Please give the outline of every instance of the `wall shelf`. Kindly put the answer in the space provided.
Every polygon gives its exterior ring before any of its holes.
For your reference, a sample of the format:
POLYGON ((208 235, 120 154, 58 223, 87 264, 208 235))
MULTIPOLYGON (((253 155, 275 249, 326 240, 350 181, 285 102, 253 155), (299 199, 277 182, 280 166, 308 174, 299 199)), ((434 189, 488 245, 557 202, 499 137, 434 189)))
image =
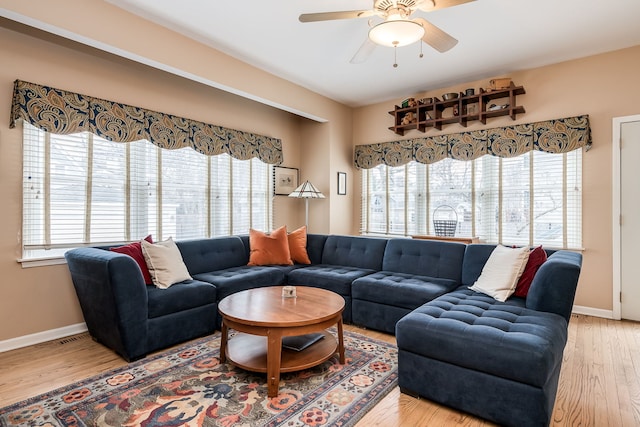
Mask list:
POLYGON ((431 127, 441 131, 443 125, 457 123, 466 128, 468 122, 479 121, 485 124, 487 119, 504 116, 509 116, 514 121, 518 114, 525 114, 525 108, 516 104, 516 96, 527 93, 523 86, 515 86, 512 82, 510 88, 504 89, 487 91, 481 88, 478 94, 466 96, 461 92, 457 98, 450 100, 441 100, 433 97, 433 102, 426 104, 419 104, 413 107, 400 107, 396 105, 393 111, 388 111, 394 118, 394 125, 388 128, 399 135, 404 135, 405 131, 414 130, 424 132, 431 127), (411 112, 415 114, 416 120, 407 124, 401 124, 406 114, 411 112), (491 105, 496 105, 492 110, 491 105))

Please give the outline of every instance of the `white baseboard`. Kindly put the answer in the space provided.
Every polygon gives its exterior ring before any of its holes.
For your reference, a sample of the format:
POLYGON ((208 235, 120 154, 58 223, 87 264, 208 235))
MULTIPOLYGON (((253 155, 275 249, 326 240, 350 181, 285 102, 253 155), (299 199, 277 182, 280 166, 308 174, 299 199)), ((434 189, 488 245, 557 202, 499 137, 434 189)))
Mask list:
POLYGON ((609 319, 614 319, 612 310, 607 310, 588 307, 582 306, 575 306, 574 304, 572 312, 576 314, 580 314, 609 319))
POLYGON ((87 329, 85 322, 76 324, 28 335, 23 336, 2 341, 0 341, 0 353, 15 349, 37 344, 85 332, 87 329))

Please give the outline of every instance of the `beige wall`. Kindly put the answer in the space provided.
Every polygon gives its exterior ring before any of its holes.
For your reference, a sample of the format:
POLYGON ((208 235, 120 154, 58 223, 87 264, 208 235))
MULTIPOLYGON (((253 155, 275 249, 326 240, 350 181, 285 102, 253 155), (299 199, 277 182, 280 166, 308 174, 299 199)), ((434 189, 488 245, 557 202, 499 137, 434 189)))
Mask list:
MULTIPOLYGON (((612 311, 612 183, 611 179, 612 117, 640 114, 640 83, 637 78, 640 67, 640 46, 632 48, 540 68, 511 73, 505 76, 511 77, 516 85, 523 85, 527 93, 517 98, 518 104, 523 105, 527 111, 514 122, 508 117, 492 119, 484 126, 478 122, 470 123, 466 129, 457 124, 445 126, 441 132, 431 129, 427 131, 427 135, 451 133, 488 127, 492 127, 586 114, 590 116, 593 146, 583 157, 583 267, 575 303, 580 306, 612 311)), ((388 113, 396 103, 409 96, 440 96, 444 93, 488 86, 488 79, 419 94, 409 93, 389 102, 372 105, 356 109, 353 117, 354 145, 381 142, 423 136, 419 131, 408 132, 402 138, 386 128, 393 125, 393 119, 388 113)), ((359 218, 354 215, 352 228, 357 230, 359 218)), ((354 210, 358 205, 358 201, 354 199, 354 210)))
MULTIPOLYGON (((352 218, 354 214, 354 206, 351 199, 356 196, 351 186, 354 174, 351 123, 351 114, 345 114, 335 118, 332 127, 329 123, 319 126, 308 120, 303 126, 304 139, 302 143, 301 168, 305 173, 301 175, 301 180, 308 179, 325 195, 326 199, 310 200, 309 205, 309 232, 319 233, 328 228, 333 234, 358 234, 358 228, 352 229, 352 218), (347 172, 347 195, 337 195, 337 172, 347 172)), ((300 201, 301 206, 305 203, 300 201)))
MULTIPOLYGON (((76 324, 84 321, 65 265, 24 268, 16 261, 21 257, 22 149, 21 126, 9 130, 10 105, 14 79, 20 79, 212 123, 283 139, 284 166, 301 168, 302 142, 308 140, 305 133, 315 134, 321 131, 314 147, 316 154, 308 168, 320 178, 330 165, 329 133, 325 131, 345 124, 318 123, 263 104, 92 49, 0 19, 0 57, 4 58, 0 71, 0 198, 4 204, 2 212, 3 227, 0 232, 0 268, 3 277, 0 283, 0 341, 76 324)), ((296 200, 278 196, 274 198, 274 225, 286 224, 290 229, 304 223, 304 205, 296 200)), ((330 221, 323 221, 315 232, 329 232, 332 227, 330 221)), ((350 110, 346 110, 349 123, 341 132, 350 134, 350 110)), ((317 218, 330 218, 328 199, 325 212, 317 218)), ((329 186, 327 181, 322 189, 329 195, 329 186)), ((342 142, 350 150, 351 139, 342 142)), ((337 104, 336 111, 344 108, 337 104)))

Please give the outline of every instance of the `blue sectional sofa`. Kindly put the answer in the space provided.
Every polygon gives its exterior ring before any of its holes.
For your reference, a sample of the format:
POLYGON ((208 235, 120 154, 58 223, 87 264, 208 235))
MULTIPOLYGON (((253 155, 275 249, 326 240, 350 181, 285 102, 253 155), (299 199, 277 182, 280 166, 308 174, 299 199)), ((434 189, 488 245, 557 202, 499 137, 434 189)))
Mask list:
POLYGON ((380 271, 355 279, 352 285, 352 299, 353 323, 389 333, 395 333, 395 324, 404 316, 421 305, 455 289, 461 284, 462 266, 466 245, 454 243, 403 239, 390 239, 385 248, 380 271))
POLYGON ((328 236, 323 246, 321 262, 290 271, 286 279, 289 285, 321 287, 332 291, 342 296, 345 300, 345 309, 343 313, 343 322, 352 323, 352 282, 380 270, 387 243, 387 239, 343 236, 328 236))
POLYGON ((566 251, 553 252, 536 273, 526 298, 513 297, 503 302, 469 289, 479 276, 494 247, 490 245, 475 244, 467 246, 463 263, 462 286, 419 307, 398 321, 396 325, 396 336, 399 353, 399 386, 404 393, 421 396, 507 426, 545 426, 549 424, 553 410, 564 349, 567 339, 567 329, 581 267, 581 255, 566 251))
POLYGON ((251 288, 289 284, 320 287, 334 291, 345 299, 344 322, 396 334, 399 353, 399 385, 404 392, 424 397, 505 425, 548 425, 553 407, 569 320, 581 265, 581 254, 567 251, 549 252, 549 259, 537 272, 526 298, 511 297, 504 303, 470 289, 496 245, 454 243, 437 241, 309 234, 306 242, 311 265, 269 266, 248 266, 250 251, 248 235, 175 242, 192 279, 161 289, 145 284, 140 268, 133 258, 101 248, 80 248, 68 251, 65 256, 89 332, 96 339, 128 360, 138 359, 153 351, 213 332, 221 327, 217 306, 221 299, 232 293, 251 288))

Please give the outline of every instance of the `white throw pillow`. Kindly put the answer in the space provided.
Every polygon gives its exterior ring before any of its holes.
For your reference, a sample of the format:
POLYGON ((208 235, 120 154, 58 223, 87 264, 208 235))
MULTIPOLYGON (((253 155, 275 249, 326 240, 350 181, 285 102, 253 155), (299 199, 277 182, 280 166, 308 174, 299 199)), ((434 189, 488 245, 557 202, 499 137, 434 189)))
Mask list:
POLYGON ((515 248, 508 248, 499 244, 491 254, 482 270, 481 275, 470 289, 490 296, 499 301, 503 302, 512 295, 515 290, 518 281, 523 272, 529 257, 530 251, 529 247, 515 248))
POLYGON ((176 283, 186 280, 192 279, 188 271, 178 248, 173 240, 170 238, 164 241, 152 244, 143 240, 141 241, 142 251, 148 267, 154 285, 161 289, 165 289, 176 283))

